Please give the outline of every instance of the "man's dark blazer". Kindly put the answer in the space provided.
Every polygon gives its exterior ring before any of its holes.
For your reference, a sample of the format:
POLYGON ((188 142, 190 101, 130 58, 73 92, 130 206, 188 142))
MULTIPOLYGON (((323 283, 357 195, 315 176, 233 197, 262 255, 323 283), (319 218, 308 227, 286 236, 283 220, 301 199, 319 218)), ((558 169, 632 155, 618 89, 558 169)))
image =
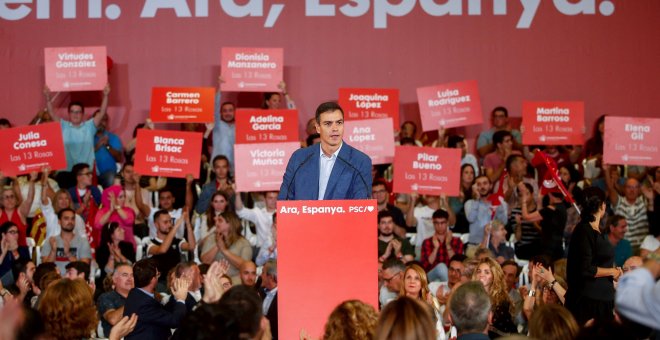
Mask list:
MULTIPOLYGON (((353 199, 367 199, 371 197, 372 178, 371 173, 372 162, 369 156, 343 142, 337 158, 334 164, 323 199, 328 200, 353 199)), ((309 147, 297 150, 292 155, 288 163, 279 194, 278 200, 317 200, 319 192, 320 162, 320 144, 316 144, 309 147)))
POLYGON ((269 321, 273 340, 278 340, 278 307, 277 303, 278 299, 278 293, 276 293, 271 303, 268 311, 263 311, 264 315, 269 321))
POLYGON ((124 339, 155 340, 168 339, 171 335, 171 329, 178 327, 181 321, 186 315, 186 306, 182 303, 176 303, 173 312, 169 312, 156 300, 137 288, 133 288, 129 293, 124 308, 124 315, 129 316, 134 313, 139 317, 135 329, 124 339))

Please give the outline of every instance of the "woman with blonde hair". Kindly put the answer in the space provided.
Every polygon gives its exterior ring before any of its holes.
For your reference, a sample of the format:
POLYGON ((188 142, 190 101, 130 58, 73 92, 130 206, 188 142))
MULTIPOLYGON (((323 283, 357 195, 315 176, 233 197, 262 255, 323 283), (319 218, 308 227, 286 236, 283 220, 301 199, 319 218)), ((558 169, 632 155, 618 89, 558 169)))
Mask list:
POLYGON ((473 274, 472 280, 481 282, 491 298, 493 316, 492 321, 491 330, 489 334, 492 339, 510 333, 516 333, 517 330, 512 318, 513 306, 509 296, 504 274, 499 264, 491 258, 487 257, 481 260, 473 274))
POLYGON ((38 309, 42 317, 46 330, 51 337, 60 340, 83 339, 90 337, 96 328, 98 323, 97 312, 94 305, 92 289, 87 284, 84 280, 79 279, 73 280, 65 279, 61 279, 48 286, 43 295, 40 301, 38 309))
POLYGON ((426 304, 422 303, 417 299, 402 296, 397 299, 387 304, 383 309, 380 315, 377 326, 375 340, 436 340, 436 331, 431 310, 426 304))
POLYGON ((215 220, 215 235, 205 243, 201 250, 201 256, 200 258, 203 263, 210 264, 214 261, 228 260, 230 266, 226 274, 231 277, 234 284, 240 283, 239 272, 239 268, 244 261, 250 261, 252 258, 252 248, 248 241, 241 234, 241 221, 235 213, 226 211, 217 216, 215 220))
POLYGON ((343 302, 335 308, 328 318, 325 328, 323 340, 341 340, 345 339, 362 340, 370 340, 374 338, 378 319, 378 314, 374 307, 358 300, 348 300, 343 302))

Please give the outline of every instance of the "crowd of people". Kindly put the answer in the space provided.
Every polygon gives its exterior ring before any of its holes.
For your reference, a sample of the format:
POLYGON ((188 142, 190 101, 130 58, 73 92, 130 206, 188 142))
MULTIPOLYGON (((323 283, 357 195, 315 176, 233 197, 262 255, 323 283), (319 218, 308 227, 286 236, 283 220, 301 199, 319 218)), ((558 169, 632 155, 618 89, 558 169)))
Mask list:
MULTIPOLYGON (((395 139, 399 145, 459 148, 462 154, 458 197, 392 193, 392 164, 372 166, 372 195, 379 209, 376 225, 355 226, 378 229, 378 286, 380 310, 358 300, 343 301, 329 316, 322 339, 482 339, 521 334, 536 338, 569 339, 615 334, 644 338, 657 335, 660 323, 660 220, 660 168, 608 165, 602 163, 604 119, 599 117, 585 146, 522 146, 521 133, 509 124, 507 108, 497 107, 491 111, 492 127, 478 135, 474 154, 457 128, 419 134, 413 121, 404 121, 395 139), (547 181, 548 167, 533 160, 541 152, 556 166, 558 177, 569 195, 547 181)), ((238 192, 232 175, 242 170, 234 168, 235 103, 224 101, 218 88, 213 124, 182 124, 181 130, 202 132, 204 139, 199 175, 174 178, 143 176, 134 171, 136 130, 156 128, 149 120, 135 127, 132 140, 123 140, 109 130, 108 99, 112 87, 105 86, 100 107, 87 118, 83 103, 69 102, 67 118, 58 117, 50 90, 44 89, 46 107, 30 123, 60 122, 68 168, 55 172, 48 168, 18 178, 1 176, 0 238, 1 320, 0 338, 82 339, 92 337, 138 339, 269 339, 278 337, 277 282, 277 192, 238 192)), ((280 84, 281 93, 265 93, 263 109, 295 108, 284 82, 280 84)), ((318 120, 311 118, 301 147, 324 141, 318 120)), ((1 119, 0 127, 13 127, 7 119, 1 119)), ((302 329, 300 339, 313 339, 302 329)))

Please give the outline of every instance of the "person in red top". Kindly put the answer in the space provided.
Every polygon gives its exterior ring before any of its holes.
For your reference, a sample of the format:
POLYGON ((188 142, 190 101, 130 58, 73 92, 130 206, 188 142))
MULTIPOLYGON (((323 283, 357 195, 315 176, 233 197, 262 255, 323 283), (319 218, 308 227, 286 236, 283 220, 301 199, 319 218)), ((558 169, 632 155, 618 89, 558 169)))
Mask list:
POLYGON ((19 246, 27 246, 26 238, 27 232, 27 223, 26 219, 33 201, 35 192, 35 184, 38 174, 37 172, 31 172, 29 178, 29 183, 28 196, 24 201, 20 194, 20 190, 18 187, 18 181, 14 180, 15 188, 6 188, 2 190, 2 207, 0 211, 0 224, 9 221, 15 223, 19 230, 18 243, 19 246))
POLYGON ((429 281, 448 281, 448 271, 447 267, 452 256, 463 253, 463 244, 459 238, 454 238, 451 231, 448 228, 448 223, 449 215, 445 210, 439 209, 432 214, 432 221, 434 226, 435 232, 432 236, 424 240, 422 244, 420 261, 427 274, 429 281))

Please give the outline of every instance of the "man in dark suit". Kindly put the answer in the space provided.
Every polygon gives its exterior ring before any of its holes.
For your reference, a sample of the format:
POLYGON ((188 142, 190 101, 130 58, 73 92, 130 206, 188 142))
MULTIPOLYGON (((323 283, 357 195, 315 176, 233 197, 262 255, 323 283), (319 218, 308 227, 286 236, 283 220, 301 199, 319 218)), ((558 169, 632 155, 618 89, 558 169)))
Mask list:
POLYGON ((264 264, 261 275, 263 292, 262 296, 263 302, 262 304, 264 316, 269 320, 273 340, 278 340, 278 317, 277 294, 277 264, 276 260, 270 260, 264 264))
POLYGON ((372 162, 369 156, 343 142, 344 118, 343 110, 336 102, 327 102, 320 105, 316 111, 316 130, 320 135, 321 143, 295 151, 292 155, 288 163, 279 194, 278 200, 307 200, 360 199, 366 199, 370 198, 372 178, 371 173, 372 162))
POLYGON ((129 316, 134 313, 138 316, 138 320, 134 330, 125 339, 129 340, 133 339, 146 340, 153 339, 155 340, 166 339, 170 337, 172 328, 177 328, 186 314, 186 307, 185 302, 188 292, 189 281, 182 278, 175 279, 172 289, 172 298, 178 301, 171 312, 166 311, 164 307, 156 300, 154 294, 158 279, 161 274, 157 269, 156 263, 153 259, 149 258, 137 262, 133 268, 135 287, 129 292, 124 309, 124 315, 129 316))

